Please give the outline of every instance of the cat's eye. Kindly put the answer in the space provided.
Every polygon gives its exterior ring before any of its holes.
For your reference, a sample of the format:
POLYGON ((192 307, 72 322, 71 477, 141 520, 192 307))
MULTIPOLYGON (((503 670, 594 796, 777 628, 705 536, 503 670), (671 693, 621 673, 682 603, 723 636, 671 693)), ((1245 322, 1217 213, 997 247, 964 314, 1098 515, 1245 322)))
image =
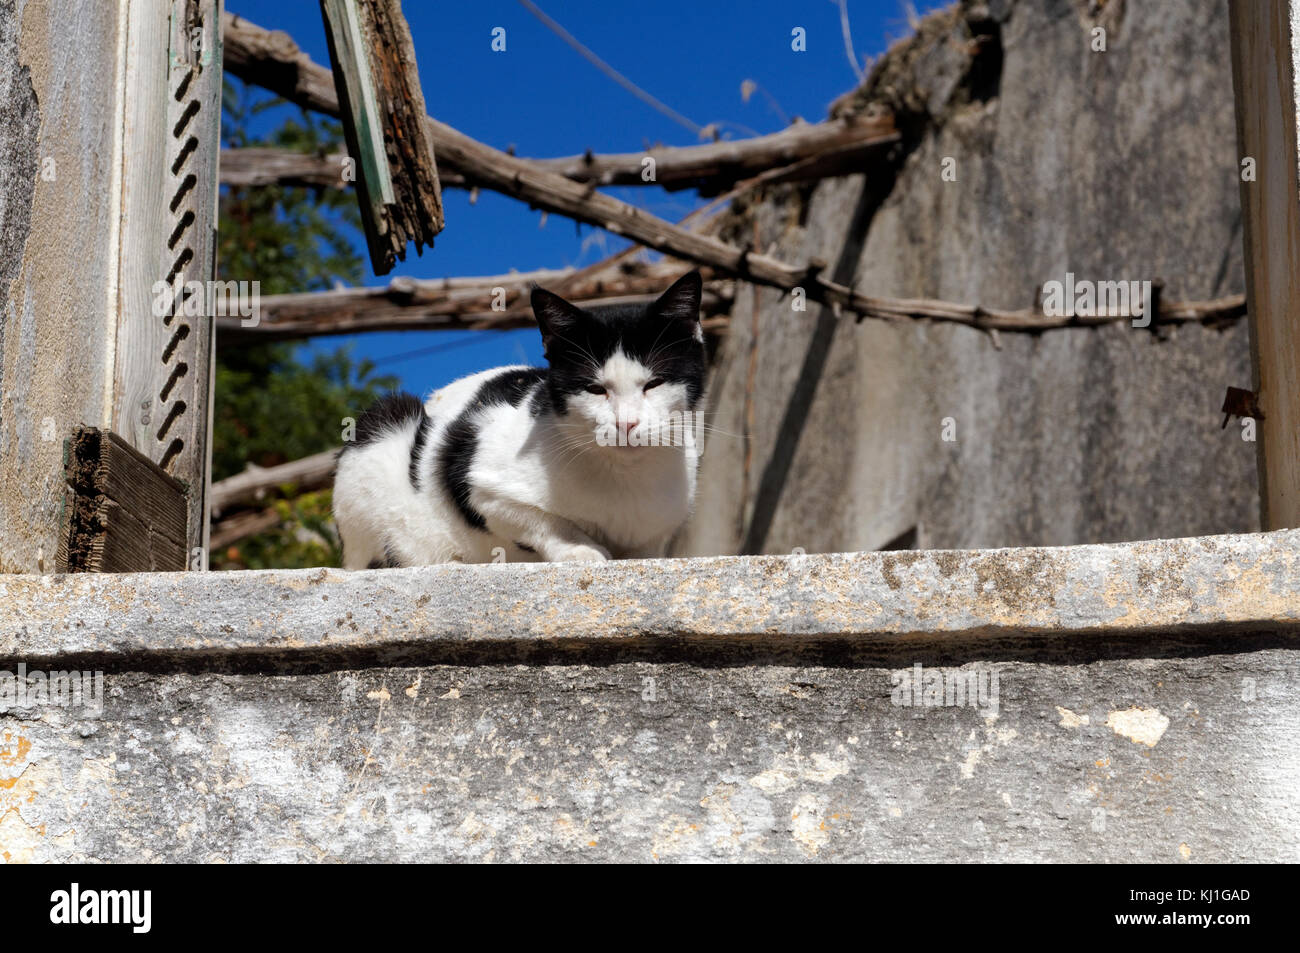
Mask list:
POLYGON ((665 383, 665 379, 661 377, 656 377, 647 382, 644 386, 643 390, 648 391, 665 383))
POLYGON ((606 395, 606 388, 600 385, 592 384, 585 387, 586 392, 596 395, 606 395))

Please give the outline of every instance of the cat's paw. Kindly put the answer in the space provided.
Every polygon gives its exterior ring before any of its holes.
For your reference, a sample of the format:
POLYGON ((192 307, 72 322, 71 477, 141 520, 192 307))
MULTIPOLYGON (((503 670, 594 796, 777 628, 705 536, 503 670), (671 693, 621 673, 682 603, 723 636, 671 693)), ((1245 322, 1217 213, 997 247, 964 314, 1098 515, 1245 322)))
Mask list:
POLYGON ((551 560, 556 562, 575 561, 603 561, 611 558, 609 551, 596 543, 580 544, 565 544, 554 551, 551 560))

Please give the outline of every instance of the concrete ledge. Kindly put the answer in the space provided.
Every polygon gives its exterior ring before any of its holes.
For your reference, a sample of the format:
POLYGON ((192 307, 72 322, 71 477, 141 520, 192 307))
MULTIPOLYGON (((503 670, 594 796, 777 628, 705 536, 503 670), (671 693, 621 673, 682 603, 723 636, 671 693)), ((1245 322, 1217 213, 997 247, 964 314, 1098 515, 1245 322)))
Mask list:
POLYGON ((620 652, 674 645, 735 646, 795 651, 806 644, 888 645, 930 639, 983 642, 1040 641, 1049 636, 1221 633, 1249 629, 1289 634, 1300 629, 1300 530, 1072 547, 634 561, 599 564, 452 566, 358 572, 307 570, 203 574, 0 576, 0 658, 32 660, 73 657, 149 667, 185 659, 307 660, 354 652, 439 661, 497 649, 620 652))
POLYGON ((751 860, 1293 862, 1300 858, 1300 711, 1295 702, 1300 673, 1300 531, 1055 549, 744 558, 591 565, 450 567, 354 573, 318 572, 0 578, 0 670, 103 671, 101 704, 0 696, 0 861, 751 860))

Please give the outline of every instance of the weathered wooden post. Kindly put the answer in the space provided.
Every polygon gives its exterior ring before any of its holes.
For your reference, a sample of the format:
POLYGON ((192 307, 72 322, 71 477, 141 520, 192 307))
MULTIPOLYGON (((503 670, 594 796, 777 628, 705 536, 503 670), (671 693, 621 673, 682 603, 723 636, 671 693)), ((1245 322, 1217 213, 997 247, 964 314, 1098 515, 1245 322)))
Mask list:
POLYGON ((31 158, 33 168, 0 169, 6 192, 0 204, 0 259, 0 476, 0 572, 47 572, 66 567, 106 571, 201 568, 207 527, 205 493, 208 480, 213 325, 208 281, 213 279, 221 84, 221 0, 124 0, 115 4, 84 4, 76 0, 30 0, 22 14, 0 5, 1 62, 14 82, 0 84, 12 102, 0 103, 0 116, 30 119, 4 126, 16 147, 0 154, 31 158), (46 55, 55 38, 79 51, 75 57, 46 55))
POLYGON ((1300 99, 1300 0, 1233 0, 1230 10, 1232 53, 1244 231, 1246 281, 1255 390, 1258 396, 1257 445, 1263 529, 1300 527, 1300 151, 1297 140, 1297 103, 1300 99))

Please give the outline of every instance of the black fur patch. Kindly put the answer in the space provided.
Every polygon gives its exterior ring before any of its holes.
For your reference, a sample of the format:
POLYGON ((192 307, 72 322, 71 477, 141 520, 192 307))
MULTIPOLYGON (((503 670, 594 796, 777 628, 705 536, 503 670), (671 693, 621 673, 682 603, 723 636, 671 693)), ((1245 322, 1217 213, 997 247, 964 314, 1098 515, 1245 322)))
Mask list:
POLYGON ((379 399, 361 415, 356 424, 354 440, 345 444, 341 452, 345 453, 351 449, 359 448, 393 433, 424 417, 423 406, 416 396, 406 393, 391 393, 379 399))
POLYGON ((367 569, 381 569, 402 568, 402 563, 394 553, 390 546, 385 546, 385 554, 383 559, 374 559, 368 565, 367 569))
POLYGON ((546 378, 547 372, 536 367, 503 372, 485 381, 474 398, 448 427, 439 450, 439 461, 442 480, 458 510, 471 527, 486 531, 486 520, 471 504, 471 487, 469 476, 477 447, 478 428, 477 417, 481 411, 494 405, 506 404, 517 407, 537 384, 546 378))
POLYGON ((422 414, 412 445, 408 472, 412 487, 418 491, 420 487, 419 479, 421 456, 424 448, 428 441, 432 428, 432 419, 426 414, 422 414))

